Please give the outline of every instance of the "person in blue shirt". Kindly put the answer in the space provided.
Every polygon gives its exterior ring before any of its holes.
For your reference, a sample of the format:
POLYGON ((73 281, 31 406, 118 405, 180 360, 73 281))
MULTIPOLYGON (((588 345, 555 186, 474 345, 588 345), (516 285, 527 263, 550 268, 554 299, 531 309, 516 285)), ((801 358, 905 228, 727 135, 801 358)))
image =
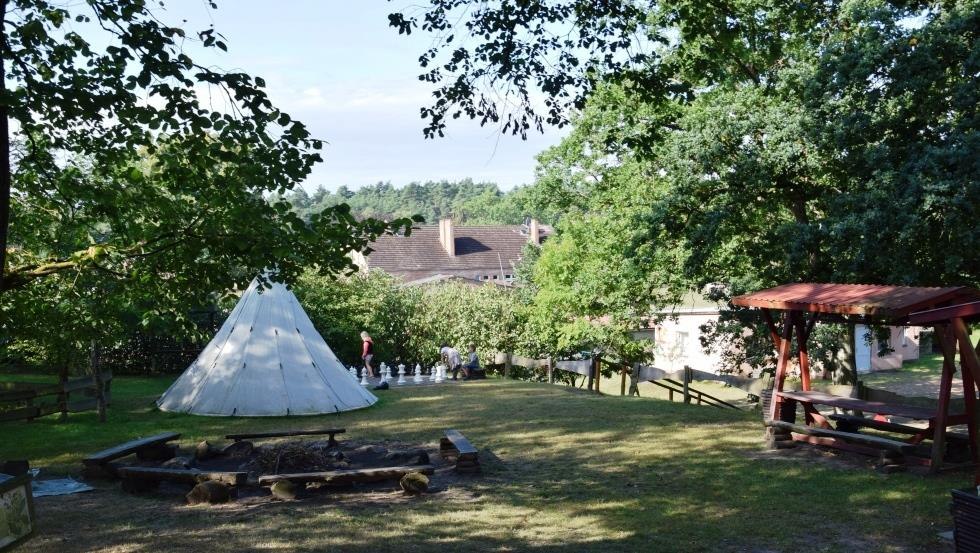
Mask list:
POLYGON ((476 352, 476 347, 474 343, 469 343, 468 346, 467 362, 462 365, 464 373, 464 379, 481 379, 485 377, 480 365, 478 356, 476 352))

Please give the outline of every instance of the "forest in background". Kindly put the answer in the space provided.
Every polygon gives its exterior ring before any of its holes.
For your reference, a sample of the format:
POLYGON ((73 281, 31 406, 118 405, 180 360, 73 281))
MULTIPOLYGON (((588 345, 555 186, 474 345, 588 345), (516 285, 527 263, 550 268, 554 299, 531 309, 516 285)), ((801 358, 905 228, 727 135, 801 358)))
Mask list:
POLYGON ((350 206, 351 212, 358 220, 370 218, 389 220, 420 215, 430 224, 444 217, 453 217, 458 223, 474 225, 505 224, 521 224, 525 216, 533 216, 546 223, 554 223, 557 216, 556 211, 539 198, 534 186, 522 186, 503 192, 496 183, 476 182, 468 178, 457 181, 441 180, 437 181, 413 182, 403 186, 396 186, 389 182, 380 182, 353 190, 342 185, 333 193, 321 185, 311 194, 300 186, 282 196, 274 195, 271 200, 285 199, 292 205, 295 212, 305 220, 318 213, 344 203, 350 206))

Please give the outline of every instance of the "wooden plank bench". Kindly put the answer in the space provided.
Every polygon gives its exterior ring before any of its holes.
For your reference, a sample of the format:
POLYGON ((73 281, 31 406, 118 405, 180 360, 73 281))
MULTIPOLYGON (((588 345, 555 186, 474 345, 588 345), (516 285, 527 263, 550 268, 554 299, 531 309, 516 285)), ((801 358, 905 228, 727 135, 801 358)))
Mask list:
POLYGON ((330 429, 304 430, 287 431, 256 433, 230 434, 225 436, 226 439, 230 439, 236 442, 244 440, 283 437, 318 435, 328 435, 328 446, 333 447, 339 445, 335 438, 336 434, 346 433, 346 429, 340 428, 332 428, 330 429))
POLYGON ((175 440, 179 438, 181 434, 173 432, 165 432, 152 436, 133 440, 101 451, 84 458, 82 462, 87 467, 103 467, 107 465, 112 461, 132 454, 156 450, 162 446, 166 446, 167 442, 175 440))
POLYGON ((185 469, 127 466, 118 468, 119 476, 124 479, 129 479, 155 482, 170 481, 193 484, 205 481, 216 481, 235 486, 240 486, 245 484, 247 480, 247 472, 204 471, 196 469, 185 469))
POLYGON ((869 401, 848 397, 836 396, 816 391, 783 391, 775 393, 783 398, 811 404, 825 405, 842 409, 874 413, 881 415, 890 415, 919 420, 934 420, 937 414, 936 409, 916 406, 869 401))
POLYGON ((773 427, 804 435, 852 442, 872 447, 876 449, 896 452, 904 454, 913 452, 917 448, 915 444, 908 443, 877 436, 806 426, 783 421, 773 421, 769 424, 773 427))
POLYGON ((320 482, 335 485, 375 482, 387 480, 398 479, 411 472, 419 472, 423 474, 430 475, 434 473, 434 465, 417 465, 415 466, 400 466, 360 469, 350 469, 318 472, 269 475, 259 477, 258 481, 259 485, 271 485, 280 481, 289 481, 295 483, 320 482))
POLYGON ((870 428, 883 431, 903 434, 918 435, 930 429, 925 427, 920 427, 878 420, 871 418, 853 415, 839 414, 829 414, 827 418, 838 423, 837 430, 849 432, 861 428, 870 428))
POLYGON ((458 430, 452 429, 445 430, 445 437, 440 439, 440 454, 444 459, 455 458, 455 471, 465 473, 475 473, 480 472, 480 465, 478 457, 478 451, 458 430))

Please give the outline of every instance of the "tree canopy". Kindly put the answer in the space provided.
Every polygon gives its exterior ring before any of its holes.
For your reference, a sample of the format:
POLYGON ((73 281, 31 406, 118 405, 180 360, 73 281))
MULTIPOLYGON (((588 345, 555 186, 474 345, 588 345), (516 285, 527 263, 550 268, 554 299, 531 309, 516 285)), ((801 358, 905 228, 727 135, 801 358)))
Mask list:
POLYGON ((722 283, 729 294, 787 282, 824 281, 930 285, 980 285, 975 218, 980 208, 978 106, 980 4, 974 0, 919 2, 876 0, 793 3, 752 0, 736 2, 677 0, 616 3, 435 0, 415 15, 393 14, 390 22, 401 32, 428 31, 439 40, 421 59, 424 80, 434 83, 434 104, 422 110, 430 136, 447 124, 449 117, 466 116, 520 133, 545 123, 574 125, 568 138, 542 156, 539 182, 553 206, 579 215, 560 219, 557 237, 544 246, 535 279, 542 292, 573 308, 568 318, 659 311, 688 290, 703 291, 708 284, 722 283))
POLYGON ((326 272, 343 272, 351 267, 347 252, 360 249, 378 234, 409 226, 410 219, 397 219, 387 223, 353 217, 345 205, 332 206, 303 221, 286 203, 266 201, 269 192, 286 193, 308 175, 322 144, 306 127, 270 103, 263 79, 240 72, 222 72, 194 62, 188 51, 228 48, 215 28, 193 31, 164 23, 146 0, 89 0, 70 4, 40 0, 3 0, 0 81, 0 162, 0 269, 0 316, 6 335, 28 333, 76 349, 91 337, 110 336, 128 321, 185 327, 187 309, 214 301, 214 293, 246 285, 255 275, 275 274, 286 281, 309 265, 326 272))

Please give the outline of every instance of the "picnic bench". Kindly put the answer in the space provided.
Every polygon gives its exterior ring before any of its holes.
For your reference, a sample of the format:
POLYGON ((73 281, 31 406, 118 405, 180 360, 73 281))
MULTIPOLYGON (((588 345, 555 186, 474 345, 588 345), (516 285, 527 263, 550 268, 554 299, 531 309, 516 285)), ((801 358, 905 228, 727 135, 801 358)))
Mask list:
POLYGON ((335 447, 338 443, 335 438, 336 434, 346 433, 346 429, 340 428, 333 428, 329 429, 301 430, 256 433, 248 433, 230 434, 225 436, 226 439, 230 439, 236 442, 244 440, 259 439, 282 437, 317 435, 328 435, 328 446, 335 447))
POLYGON ((445 459, 455 459, 455 471, 462 473, 476 473, 480 472, 480 465, 478 457, 478 450, 458 430, 452 429, 445 430, 445 437, 440 439, 440 455, 445 459))
MULTIPOLYGON (((771 400, 765 406, 766 436, 776 448, 787 439, 873 454, 885 452, 912 453, 926 439, 931 440, 929 452, 910 456, 903 461, 926 465, 931 472, 937 472, 946 464, 959 462, 948 455, 946 444, 950 426, 967 424, 967 443, 970 461, 980 463, 977 439, 976 411, 977 397, 975 384, 980 376, 980 359, 971 341, 968 324, 980 320, 980 290, 966 287, 921 287, 816 283, 792 283, 735 297, 732 305, 759 309, 777 354, 776 370, 772 382, 771 400), (817 322, 846 325, 921 326, 933 327, 935 340, 944 354, 937 406, 929 408, 920 406, 836 396, 812 390, 809 342, 817 322), (957 352, 961 368, 964 412, 951 412, 952 382, 956 372, 957 352), (783 389, 795 356, 799 372, 801 391, 783 389), (904 440, 861 434, 863 428, 908 435, 904 440), (831 414, 818 411, 819 405, 852 412, 831 414), (797 404, 803 408, 805 424, 795 424, 797 404), (926 422, 926 427, 913 426, 889 417, 926 422), (777 313, 781 314, 781 324, 777 324, 777 313), (868 412, 872 417, 857 416, 868 412)), ((975 482, 980 484, 980 472, 975 482)))
POLYGON ((291 473, 261 476, 258 480, 259 485, 271 485, 280 481, 288 481, 299 484, 311 482, 320 482, 332 485, 340 485, 358 483, 365 483, 398 479, 409 473, 416 472, 428 475, 434 474, 434 465, 425 465, 382 467, 378 468, 350 469, 317 472, 299 473, 291 473))
POLYGON ((90 455, 82 460, 83 464, 90 469, 100 469, 111 475, 116 475, 117 468, 110 462, 135 453, 140 459, 164 460, 174 457, 176 448, 167 443, 180 438, 181 434, 173 432, 165 432, 156 435, 132 440, 90 455))

